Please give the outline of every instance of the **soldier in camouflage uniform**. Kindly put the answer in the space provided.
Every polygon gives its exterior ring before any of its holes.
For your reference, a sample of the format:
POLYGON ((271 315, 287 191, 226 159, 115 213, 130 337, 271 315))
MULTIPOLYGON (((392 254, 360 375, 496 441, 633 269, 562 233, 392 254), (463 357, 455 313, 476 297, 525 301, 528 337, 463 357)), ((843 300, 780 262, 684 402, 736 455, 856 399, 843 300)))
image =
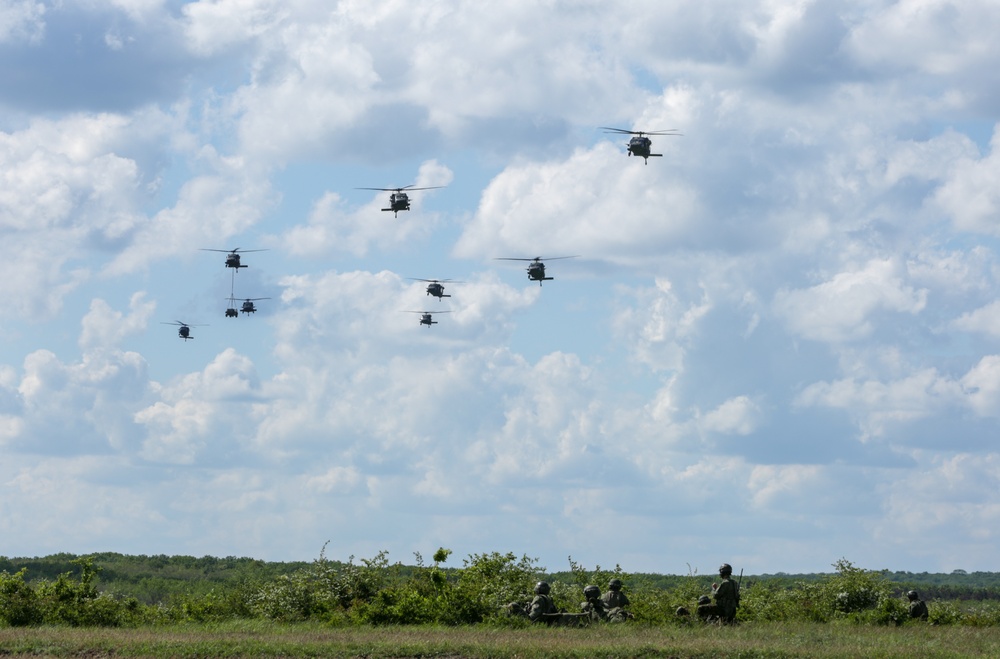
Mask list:
POLYGON ((711 598, 706 595, 702 595, 698 597, 696 610, 699 618, 702 622, 712 622, 718 619, 716 618, 715 608, 712 604, 711 598))
POLYGON ((918 593, 914 590, 910 590, 907 594, 909 602, 909 614, 910 618, 925 621, 929 619, 929 613, 926 603, 919 599, 918 593))
MULTIPOLYGON (((590 615, 592 621, 619 622, 623 622, 634 619, 633 615, 620 606, 609 606, 607 594, 602 597, 599 588, 594 585, 589 585, 583 590, 587 601, 581 605, 582 610, 590 615)), ((628 600, 621 594, 622 598, 627 602, 628 600)))
POLYGON ((726 624, 735 623, 736 612, 739 605, 740 596, 738 584, 731 579, 732 567, 728 564, 723 564, 719 569, 721 579, 719 583, 712 585, 712 596, 715 604, 699 604, 698 609, 699 616, 707 620, 716 619, 726 624))
POLYGON ((585 601, 581 605, 581 611, 589 616, 590 622, 600 622, 608 620, 608 613, 604 603, 601 597, 600 589, 594 585, 589 585, 584 588, 585 601))
POLYGON ((534 588, 535 596, 528 607, 527 614, 528 618, 533 622, 545 621, 546 614, 556 614, 558 611, 550 595, 550 587, 548 583, 544 581, 539 581, 534 588))
POLYGON ((630 603, 628 597, 621 591, 622 585, 621 579, 614 578, 609 581, 609 590, 602 597, 604 604, 607 609, 627 607, 630 603))

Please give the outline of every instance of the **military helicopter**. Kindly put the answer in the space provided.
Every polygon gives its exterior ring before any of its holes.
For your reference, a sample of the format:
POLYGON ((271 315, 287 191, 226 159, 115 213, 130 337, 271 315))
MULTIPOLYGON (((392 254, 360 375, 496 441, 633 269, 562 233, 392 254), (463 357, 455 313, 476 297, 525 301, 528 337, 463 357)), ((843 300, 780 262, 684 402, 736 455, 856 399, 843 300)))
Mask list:
POLYGON ((633 136, 628 143, 627 148, 629 156, 634 155, 643 157, 644 163, 648 165, 648 157, 662 157, 662 154, 656 153, 651 153, 652 140, 647 135, 660 136, 682 136, 674 129, 659 131, 634 131, 609 127, 601 127, 605 132, 619 134, 628 134, 633 136))
MULTIPOLYGON (((553 280, 554 278, 545 276, 545 264, 542 262, 544 257, 527 258, 505 257, 499 257, 494 260, 505 260, 528 261, 527 272, 529 280, 538 281, 541 287, 543 281, 548 280, 553 280)), ((580 255, 573 256, 551 257, 546 257, 546 260, 555 260, 572 258, 576 258, 580 255)))
POLYGON ((201 251, 209 251, 226 253, 225 267, 229 268, 233 268, 237 271, 239 269, 249 267, 246 265, 241 265, 241 259, 240 252, 244 253, 267 251, 266 249, 246 250, 241 250, 239 247, 232 250, 226 250, 202 248, 201 251))
POLYGON ((197 325, 184 323, 180 321, 169 322, 161 321, 161 324, 175 325, 178 326, 178 337, 186 340, 195 338, 190 333, 190 328, 193 327, 206 326, 204 325, 197 325))
POLYGON ((463 283, 448 279, 439 280, 435 279, 430 279, 410 278, 411 280, 418 281, 427 282, 426 294, 434 296, 440 299, 444 297, 452 297, 443 293, 445 289, 442 283, 463 283))
POLYGON ((259 300, 272 299, 268 297, 262 297, 260 298, 251 298, 245 299, 240 310, 245 314, 253 313, 257 310, 253 302, 259 300))
POLYGON ((422 314, 419 323, 421 325, 425 325, 429 327, 434 324, 439 324, 431 318, 433 313, 450 313, 450 311, 438 311, 434 312, 426 311, 407 311, 413 313, 417 313, 422 314))
POLYGON ((390 211, 394 212, 394 216, 398 218, 398 212, 403 211, 410 210, 410 204, 408 194, 403 190, 416 191, 438 189, 446 186, 416 187, 412 185, 399 188, 370 188, 364 187, 355 189, 365 190, 388 191, 392 193, 390 196, 389 207, 380 209, 383 211, 390 211))

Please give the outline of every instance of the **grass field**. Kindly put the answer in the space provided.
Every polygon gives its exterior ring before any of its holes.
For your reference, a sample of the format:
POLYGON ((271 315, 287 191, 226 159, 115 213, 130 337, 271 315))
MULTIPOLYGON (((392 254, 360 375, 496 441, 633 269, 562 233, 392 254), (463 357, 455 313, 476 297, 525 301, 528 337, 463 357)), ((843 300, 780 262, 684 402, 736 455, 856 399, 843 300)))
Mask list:
POLYGON ((601 625, 579 629, 536 627, 521 629, 498 628, 485 625, 453 628, 416 626, 334 628, 314 623, 297 625, 246 621, 209 625, 180 625, 126 629, 51 627, 0 629, 0 655, 44 657, 437 657, 704 657, 779 658, 790 657, 1000 657, 1000 629, 993 627, 972 627, 913 625, 886 627, 809 623, 744 624, 736 627, 690 626, 601 625))

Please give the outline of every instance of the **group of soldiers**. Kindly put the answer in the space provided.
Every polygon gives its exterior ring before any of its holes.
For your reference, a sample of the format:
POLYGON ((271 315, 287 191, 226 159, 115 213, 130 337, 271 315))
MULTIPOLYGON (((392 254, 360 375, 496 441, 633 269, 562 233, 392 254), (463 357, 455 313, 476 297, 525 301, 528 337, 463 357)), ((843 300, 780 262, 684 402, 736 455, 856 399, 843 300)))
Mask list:
MULTIPOLYGON (((567 625, 586 624, 592 622, 622 622, 635 617, 625 609, 631 602, 622 590, 622 580, 613 577, 609 583, 607 592, 603 594, 597 585, 589 585, 584 588, 585 601, 581 603, 581 613, 569 613, 556 607, 550 593, 550 585, 545 581, 539 581, 534 588, 534 597, 527 607, 512 603, 506 608, 510 614, 526 617, 533 622, 567 625)), ((699 596, 696 612, 700 620, 721 624, 735 624, 737 610, 740 604, 740 583, 732 579, 733 568, 726 562, 719 567, 720 581, 712 584, 711 595, 699 596)), ((911 619, 928 621, 928 609, 915 590, 910 590, 907 594, 909 601, 909 615, 911 619)), ((690 612, 684 607, 678 607, 675 614, 679 617, 690 617, 690 612)))
POLYGON ((620 579, 614 578, 609 582, 608 591, 602 595, 599 586, 589 585, 584 588, 585 601, 581 603, 581 613, 571 613, 557 608, 550 594, 551 586, 545 581, 539 581, 534 588, 534 597, 529 605, 525 607, 515 603, 508 605, 507 609, 510 614, 526 617, 533 622, 542 622, 552 625, 565 625, 569 626, 599 622, 623 622, 633 618, 632 614, 626 611, 625 607, 629 605, 629 599, 622 590, 622 583, 620 579))

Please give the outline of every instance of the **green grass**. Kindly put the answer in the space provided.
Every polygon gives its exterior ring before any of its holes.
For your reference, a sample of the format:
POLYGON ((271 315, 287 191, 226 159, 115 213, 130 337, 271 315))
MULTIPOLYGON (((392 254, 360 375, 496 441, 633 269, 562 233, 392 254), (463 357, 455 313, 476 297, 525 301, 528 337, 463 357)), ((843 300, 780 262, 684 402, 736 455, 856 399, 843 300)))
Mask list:
POLYGON ((221 624, 177 625, 131 629, 49 627, 0 629, 0 655, 121 657, 503 657, 530 659, 536 657, 729 657, 754 658, 817 657, 1000 657, 1000 629, 908 624, 898 628, 837 624, 801 623, 742 624, 736 627, 690 626, 602 625, 579 629, 536 627, 513 629, 484 625, 453 628, 430 626, 334 628, 316 623, 290 624, 241 621, 221 624))

